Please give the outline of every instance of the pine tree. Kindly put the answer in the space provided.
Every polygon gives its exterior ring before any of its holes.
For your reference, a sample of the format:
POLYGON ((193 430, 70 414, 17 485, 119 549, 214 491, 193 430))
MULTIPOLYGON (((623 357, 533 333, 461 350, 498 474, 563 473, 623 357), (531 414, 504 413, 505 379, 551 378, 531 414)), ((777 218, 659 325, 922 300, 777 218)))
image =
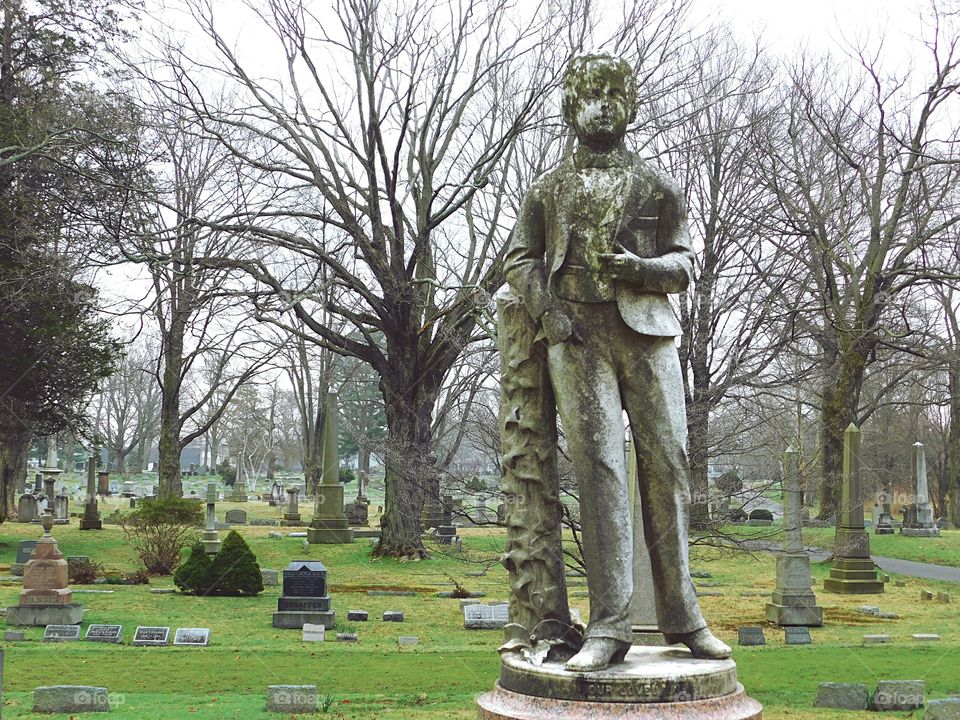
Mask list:
POLYGON ((230 531, 223 543, 221 549, 213 559, 210 569, 210 593, 217 595, 252 595, 263 591, 262 575, 255 556, 241 535, 235 531, 230 531))
POLYGON ((210 585, 212 566, 212 562, 201 543, 197 542, 192 546, 188 559, 181 564, 174 574, 174 583, 181 591, 193 594, 206 594, 210 585))

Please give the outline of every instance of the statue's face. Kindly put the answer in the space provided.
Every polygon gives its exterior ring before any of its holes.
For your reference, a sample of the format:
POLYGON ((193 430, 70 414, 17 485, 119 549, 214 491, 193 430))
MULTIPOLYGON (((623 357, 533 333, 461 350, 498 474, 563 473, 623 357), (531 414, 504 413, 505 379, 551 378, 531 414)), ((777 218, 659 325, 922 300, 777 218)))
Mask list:
POLYGON ((625 134, 627 127, 633 116, 634 108, 623 75, 610 65, 599 64, 586 69, 585 77, 570 91, 573 95, 569 100, 571 113, 568 118, 578 138, 582 141, 607 144, 619 141, 625 134))

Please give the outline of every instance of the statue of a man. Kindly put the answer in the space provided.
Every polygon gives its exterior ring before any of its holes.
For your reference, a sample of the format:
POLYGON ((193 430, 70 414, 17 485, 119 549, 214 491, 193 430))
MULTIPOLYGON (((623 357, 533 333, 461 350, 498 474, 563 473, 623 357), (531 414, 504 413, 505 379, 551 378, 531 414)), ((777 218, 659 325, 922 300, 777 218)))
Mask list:
POLYGON ((565 664, 572 671, 595 671, 622 660, 631 644, 632 548, 631 511, 625 464, 623 410, 627 412, 639 459, 639 489, 660 629, 670 643, 684 643, 697 658, 726 658, 731 650, 711 633, 703 619, 689 574, 687 536, 689 501, 685 408, 676 338, 682 332, 666 295, 685 291, 691 279, 693 261, 683 196, 668 177, 625 148, 624 135, 636 112, 636 80, 627 62, 607 55, 585 55, 571 61, 563 83, 563 115, 578 139, 576 150, 555 169, 536 179, 525 198, 506 257, 505 275, 515 296, 537 324, 547 343, 547 367, 579 487, 580 512, 591 614, 580 651, 565 664))

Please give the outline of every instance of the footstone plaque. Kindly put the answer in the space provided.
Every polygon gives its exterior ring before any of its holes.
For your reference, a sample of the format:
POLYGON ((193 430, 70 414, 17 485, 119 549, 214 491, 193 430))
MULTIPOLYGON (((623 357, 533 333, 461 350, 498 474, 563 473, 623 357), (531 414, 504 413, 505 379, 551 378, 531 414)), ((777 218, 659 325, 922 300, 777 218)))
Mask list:
POLYGON ((44 631, 43 642, 62 642, 79 640, 81 629, 79 625, 47 625, 44 631))
POLYGON ((178 628, 176 631, 173 644, 176 646, 197 646, 204 647, 209 645, 210 632, 209 628, 178 628))
POLYGON ((88 627, 84 639, 90 641, 116 643, 122 643, 122 625, 93 624, 88 627))
POLYGON ((19 641, 23 641, 25 638, 25 631, 19 631, 7 630, 4 634, 4 641, 8 642, 19 641))
POLYGON ((368 622, 368 611, 354 610, 349 610, 347 616, 347 621, 368 622))
POLYGON ((132 644, 135 646, 167 646, 169 643, 169 638, 170 628, 159 626, 137 626, 132 644))
POLYGON ((267 711, 276 713, 313 715, 319 711, 319 701, 316 685, 270 685, 267 692, 267 711))
POLYGON ((481 604, 474 604, 463 607, 464 629, 502 629, 509 622, 508 609, 507 605, 490 606, 481 604))
POLYGON ((878 711, 904 711, 922 709, 925 704, 925 683, 921 680, 897 680, 893 681, 879 681, 872 699, 872 709, 878 711))
POLYGON ((302 638, 304 642, 325 642, 325 626, 321 624, 304 623, 302 630, 303 633, 302 638))
POLYGON ((336 636, 336 642, 350 642, 355 643, 359 641, 358 635, 354 633, 338 633, 336 636))
POLYGON ((382 620, 385 622, 404 622, 404 613, 401 611, 386 611, 383 613, 382 620))
POLYGON ((757 626, 743 626, 738 628, 738 644, 741 646, 760 646, 765 645, 765 638, 762 627, 757 626))
POLYGON ((801 645, 812 644, 809 628, 802 626, 794 626, 784 628, 784 636, 785 644, 790 645, 801 645))

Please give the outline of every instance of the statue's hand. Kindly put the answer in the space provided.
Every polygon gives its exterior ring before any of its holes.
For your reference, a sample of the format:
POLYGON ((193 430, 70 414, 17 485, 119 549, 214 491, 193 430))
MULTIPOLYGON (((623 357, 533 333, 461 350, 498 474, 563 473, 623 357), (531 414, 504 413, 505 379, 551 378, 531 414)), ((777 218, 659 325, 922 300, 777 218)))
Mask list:
POLYGON ((541 321, 544 333, 550 346, 564 342, 575 335, 572 321, 563 310, 556 306, 552 306, 547 309, 541 317, 541 321))
POLYGON ((615 279, 635 284, 642 284, 645 275, 643 259, 636 255, 627 251, 609 254, 601 254, 599 258, 603 270, 615 279))

